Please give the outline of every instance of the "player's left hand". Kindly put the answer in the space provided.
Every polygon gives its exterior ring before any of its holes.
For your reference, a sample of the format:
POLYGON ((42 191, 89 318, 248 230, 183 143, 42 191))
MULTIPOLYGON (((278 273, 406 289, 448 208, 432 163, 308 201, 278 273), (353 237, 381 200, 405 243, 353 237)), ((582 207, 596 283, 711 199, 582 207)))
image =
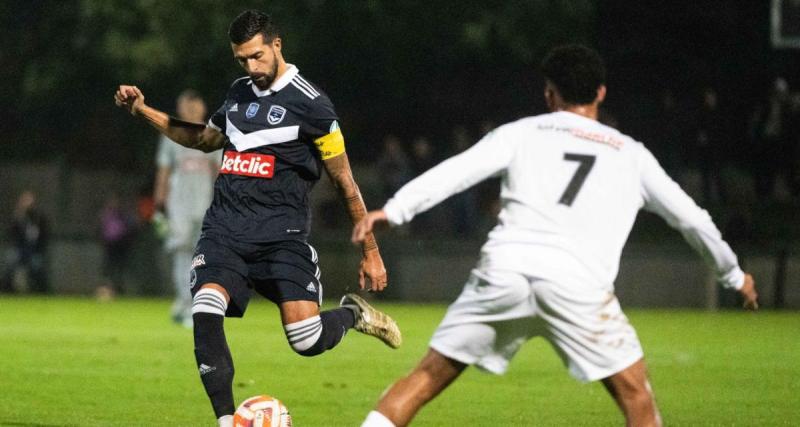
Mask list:
POLYGON ((743 286, 739 290, 744 300, 743 307, 748 310, 758 310, 758 300, 757 302, 758 295, 756 291, 754 278, 749 274, 745 274, 745 278, 743 286))
POLYGON ((387 274, 378 249, 365 252, 360 265, 359 276, 359 285, 362 290, 367 289, 370 291, 382 291, 388 285, 387 274))

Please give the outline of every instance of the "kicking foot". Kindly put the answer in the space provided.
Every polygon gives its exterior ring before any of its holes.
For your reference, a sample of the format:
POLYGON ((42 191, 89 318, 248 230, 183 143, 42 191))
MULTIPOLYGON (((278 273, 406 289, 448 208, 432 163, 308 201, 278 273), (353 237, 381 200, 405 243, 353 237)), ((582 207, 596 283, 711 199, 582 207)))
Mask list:
POLYGON ((378 338, 392 348, 398 348, 402 342, 402 337, 401 332, 396 322, 383 312, 377 310, 368 304, 364 299, 357 295, 352 293, 344 295, 340 302, 340 307, 345 307, 354 311, 356 318, 355 329, 360 332, 378 338))

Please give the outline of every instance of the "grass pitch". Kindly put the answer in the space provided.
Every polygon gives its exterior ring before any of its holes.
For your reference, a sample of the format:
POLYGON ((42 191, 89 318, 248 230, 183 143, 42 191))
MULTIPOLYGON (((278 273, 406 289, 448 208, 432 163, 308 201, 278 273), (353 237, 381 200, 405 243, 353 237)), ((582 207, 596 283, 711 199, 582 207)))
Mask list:
MULTIPOLYGON (((191 331, 169 323, 169 301, 130 299, 105 304, 78 298, 0 298, 0 426, 211 426, 216 425, 194 365, 191 331)), ((796 425, 800 418, 800 314, 793 312, 734 312, 654 311, 626 310, 640 336, 663 417, 667 425, 796 425)), ((376 303, 398 320, 406 340, 401 350, 392 351, 377 340, 351 331, 337 349, 314 358, 296 356, 286 344, 276 308, 264 300, 253 301, 244 319, 226 320, 226 329, 236 363, 235 394, 237 402, 252 395, 269 394, 284 400, 298 426, 358 426, 386 386, 412 368, 425 351, 427 341, 443 314, 446 306, 376 303)), ((471 369, 416 417, 415 426, 622 425, 623 419, 600 383, 580 384, 570 378, 550 347, 538 338, 521 349, 507 375, 497 377, 471 369)))

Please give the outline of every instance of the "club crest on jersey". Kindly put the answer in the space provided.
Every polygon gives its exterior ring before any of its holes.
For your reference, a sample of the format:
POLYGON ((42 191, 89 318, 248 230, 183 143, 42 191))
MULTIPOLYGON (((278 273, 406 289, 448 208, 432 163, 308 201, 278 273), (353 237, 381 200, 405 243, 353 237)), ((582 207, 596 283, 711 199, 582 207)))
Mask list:
POLYGON ((268 123, 272 125, 275 125, 281 122, 285 116, 286 110, 284 107, 278 105, 274 105, 270 107, 267 115, 268 123))
POLYGON ((260 104, 255 102, 251 102, 253 103, 250 103, 247 109, 245 114, 248 119, 250 119, 254 117, 257 113, 260 107, 260 104))

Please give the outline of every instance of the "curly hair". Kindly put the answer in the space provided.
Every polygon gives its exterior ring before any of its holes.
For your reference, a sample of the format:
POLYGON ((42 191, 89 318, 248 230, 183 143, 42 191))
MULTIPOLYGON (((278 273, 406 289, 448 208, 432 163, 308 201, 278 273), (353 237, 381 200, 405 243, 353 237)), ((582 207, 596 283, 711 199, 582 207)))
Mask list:
POLYGON ((564 101, 571 104, 580 105, 592 103, 597 96, 597 89, 606 82, 606 71, 604 63, 599 54, 594 50, 581 45, 564 45, 552 49, 546 56, 541 65, 541 69, 546 79, 550 81, 557 89, 564 101))

